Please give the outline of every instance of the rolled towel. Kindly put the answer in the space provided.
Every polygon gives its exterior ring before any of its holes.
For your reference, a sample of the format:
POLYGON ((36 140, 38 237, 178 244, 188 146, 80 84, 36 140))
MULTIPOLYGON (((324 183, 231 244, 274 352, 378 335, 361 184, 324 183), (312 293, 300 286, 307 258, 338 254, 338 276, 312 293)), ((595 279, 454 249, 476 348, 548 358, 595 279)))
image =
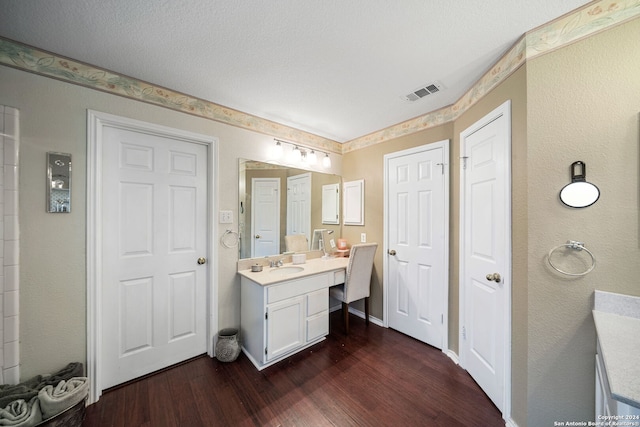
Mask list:
POLYGON ((35 426, 43 420, 38 398, 37 396, 28 401, 21 399, 12 402, 3 409, 0 409, 0 426, 27 427, 35 426))
POLYGON ((38 398, 40 401, 40 407, 42 411, 43 419, 47 419, 73 406, 82 400, 88 395, 89 387, 89 382, 87 377, 75 377, 66 381, 64 380, 60 381, 55 387, 51 385, 46 386, 39 391, 38 398))
POLYGON ((74 377, 83 377, 83 364, 79 362, 72 362, 60 370, 50 375, 41 375, 29 380, 30 386, 38 390, 39 390, 48 385, 57 385, 60 381, 64 380, 66 381, 74 377))

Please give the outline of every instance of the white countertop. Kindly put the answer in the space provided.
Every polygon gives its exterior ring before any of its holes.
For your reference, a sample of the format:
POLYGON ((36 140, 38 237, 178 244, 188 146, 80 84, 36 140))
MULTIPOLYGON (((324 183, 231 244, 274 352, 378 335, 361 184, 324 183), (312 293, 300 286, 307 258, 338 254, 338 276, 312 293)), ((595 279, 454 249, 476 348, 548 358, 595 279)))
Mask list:
POLYGON ((593 314, 602 357, 610 386, 612 397, 621 402, 640 408, 640 312, 636 308, 640 308, 640 298, 605 292, 596 291, 595 306, 593 314))
POLYGON ((251 269, 239 270, 238 273, 254 282, 263 286, 270 285, 281 282, 300 278, 316 274, 338 270, 342 269, 346 269, 349 259, 344 257, 335 257, 328 259, 316 258, 307 260, 304 264, 297 264, 287 263, 280 267, 264 267, 262 272, 252 272, 251 269), (276 270, 292 266, 303 267, 302 271, 285 275, 270 273, 272 270, 276 270))

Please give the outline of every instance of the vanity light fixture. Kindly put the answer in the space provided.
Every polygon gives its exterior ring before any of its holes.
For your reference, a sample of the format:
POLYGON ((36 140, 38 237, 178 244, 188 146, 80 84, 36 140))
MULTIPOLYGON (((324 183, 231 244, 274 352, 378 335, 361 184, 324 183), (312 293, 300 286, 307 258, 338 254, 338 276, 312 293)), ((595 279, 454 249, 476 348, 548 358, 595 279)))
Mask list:
POLYGON ((302 153, 297 145, 293 148, 293 149, 290 154, 291 161, 293 162, 297 162, 301 161, 302 157, 302 153))
POLYGON ((314 150, 311 150, 307 155, 306 157, 308 165, 313 166, 317 163, 317 157, 314 150))
MULTIPOLYGON (((300 162, 307 166, 315 166, 318 162, 318 155, 315 149, 298 144, 273 138, 276 143, 272 153, 275 159, 279 159, 282 157, 284 149, 284 144, 288 144, 293 147, 288 156, 288 160, 293 163, 298 163, 300 162)), ((327 169, 331 168, 331 161, 328 152, 317 152, 325 155, 322 159, 322 166, 327 169)))
POLYGON ((273 148, 273 155, 275 159, 278 159, 282 157, 283 153, 283 147, 279 140, 278 142, 276 139, 276 144, 273 148))
POLYGON ((329 153, 325 153, 325 156, 322 161, 323 167, 328 169, 329 168, 331 167, 331 160, 328 154, 329 153))

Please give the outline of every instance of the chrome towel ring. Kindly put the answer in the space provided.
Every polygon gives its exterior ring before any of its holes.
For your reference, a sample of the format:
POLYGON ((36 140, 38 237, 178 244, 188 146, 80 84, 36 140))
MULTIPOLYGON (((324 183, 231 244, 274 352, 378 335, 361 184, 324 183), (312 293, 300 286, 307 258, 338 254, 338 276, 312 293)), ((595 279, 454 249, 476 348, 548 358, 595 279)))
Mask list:
POLYGON ((239 242, 239 234, 235 231, 227 229, 221 237, 220 240, 221 245, 226 248, 232 248, 237 246, 239 242))
POLYGON ((596 264, 596 259, 592 252, 585 247, 583 242, 569 240, 566 244, 562 244, 550 250, 548 254, 548 261, 552 268, 561 273, 570 276, 583 276, 591 272, 594 268, 596 264), (586 271, 578 273, 573 273, 565 271, 561 269, 554 265, 551 258, 553 253, 560 248, 567 248, 572 249, 578 251, 584 251, 590 256, 591 260, 591 265, 586 271))

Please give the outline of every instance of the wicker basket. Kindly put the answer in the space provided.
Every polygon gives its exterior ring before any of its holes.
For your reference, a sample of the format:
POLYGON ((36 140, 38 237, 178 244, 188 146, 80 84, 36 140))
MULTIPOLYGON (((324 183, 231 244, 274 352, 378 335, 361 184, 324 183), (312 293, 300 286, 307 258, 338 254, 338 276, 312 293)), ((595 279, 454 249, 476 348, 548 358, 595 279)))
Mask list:
POLYGON ((56 415, 36 425, 38 427, 80 427, 85 419, 86 409, 86 399, 84 399, 75 405, 56 415))

